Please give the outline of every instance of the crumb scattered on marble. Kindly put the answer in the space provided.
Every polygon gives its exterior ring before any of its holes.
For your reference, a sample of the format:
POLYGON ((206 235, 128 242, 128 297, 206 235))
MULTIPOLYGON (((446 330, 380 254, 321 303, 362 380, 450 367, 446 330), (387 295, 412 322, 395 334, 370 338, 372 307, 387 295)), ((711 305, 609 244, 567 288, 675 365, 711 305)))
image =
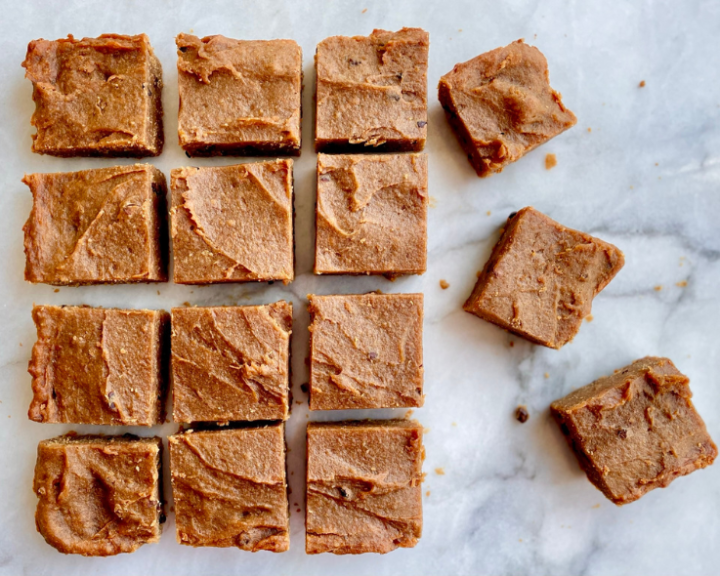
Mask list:
POLYGON ((663 288, 663 286, 662 285, 658 285, 654 287, 654 290, 658 292, 662 290, 663 288))
POLYGON ((361 13, 363 14, 367 12, 368 9, 366 8, 364 8, 361 13))
POLYGON ((413 409, 410 409, 406 411, 404 415, 404 419, 409 419, 413 415, 414 411, 413 409))
POLYGON ((303 403, 302 401, 296 400, 295 399, 295 403, 298 405, 302 405, 303 403))
POLYGON ((544 373, 544 378, 547 379, 549 379, 549 373, 547 372, 544 373))
POLYGON ((593 315, 591 314, 590 314, 585 318, 586 322, 592 322, 594 319, 593 315))
POLYGON ((431 493, 431 492, 429 489, 426 493, 426 497, 429 497, 431 493))
POLYGON ((191 305, 188 301, 184 301, 186 302, 183 302, 183 306, 187 307, 191 307, 191 305))
POLYGON ((441 279, 439 283, 440 287, 444 290, 450 287, 450 285, 446 280, 442 279, 441 279))
POLYGON ((523 539, 521 538, 517 540, 521 543, 523 542, 523 539))
POLYGON ((592 132, 592 128, 590 127, 588 127, 587 130, 588 133, 591 133, 592 132))
POLYGON ((430 433, 431 429, 429 428, 424 428, 423 430, 424 434, 426 434, 430 433))
POLYGON ((510 341, 509 344, 510 347, 514 347, 514 341, 510 341))
POLYGON ((20 341, 19 346, 22 347, 23 345, 22 341, 21 343, 20 341))
POLYGON ((659 166, 659 162, 658 164, 656 161, 655 166, 659 166))
POLYGON ((684 281, 677 282, 676 285, 677 286, 682 288, 687 287, 688 283, 687 281, 683 280, 684 281))
POLYGON ((435 197, 431 196, 430 195, 428 204, 430 208, 435 208, 437 205, 437 200, 435 197))
POLYGON ((462 29, 458 29, 458 32, 462 32, 463 30, 462 29))
POLYGON ((445 475, 445 472, 443 468, 442 467, 438 467, 434 470, 437 475, 445 475))
POLYGON ((489 209, 486 213, 487 216, 491 216, 491 212, 489 209))
POLYGON ((601 507, 600 503, 598 503, 592 506, 593 509, 597 509, 601 507))
POLYGON ((642 88, 646 86, 646 82, 643 80, 641 81, 640 82, 638 86, 640 88, 642 88))
POLYGON ((518 422, 523 423, 527 422, 530 416, 527 408, 523 405, 517 407, 515 413, 515 417, 518 422))
POLYGON ((161 295, 161 294, 160 290, 157 290, 157 295, 161 295))
POLYGON ((545 166, 546 170, 549 170, 553 168, 557 165, 557 160, 556 155, 552 153, 548 153, 545 157, 545 166))
POLYGON ((452 422, 452 424, 450 424, 454 427, 457 427, 457 423, 456 422, 452 422))
POLYGON ((54 291, 54 293, 59 293, 60 291, 60 289, 59 288, 55 288, 54 291))

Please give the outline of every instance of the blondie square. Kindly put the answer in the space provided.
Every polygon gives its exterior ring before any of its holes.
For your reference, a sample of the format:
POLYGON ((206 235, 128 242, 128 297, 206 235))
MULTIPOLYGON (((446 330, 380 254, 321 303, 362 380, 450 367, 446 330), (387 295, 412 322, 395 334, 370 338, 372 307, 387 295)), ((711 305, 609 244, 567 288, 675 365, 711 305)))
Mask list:
POLYGON ((291 40, 234 40, 219 35, 202 38, 181 33, 176 39, 178 49, 179 113, 178 126, 180 145, 191 156, 233 155, 240 156, 255 155, 300 154, 301 131, 302 54, 299 45, 291 40))
POLYGON ((162 69, 145 34, 130 36, 104 34, 97 38, 74 39, 70 34, 66 39, 51 41, 41 39, 30 42, 23 65, 26 69, 26 76, 33 83, 33 99, 37 107, 31 121, 37 132, 33 137, 33 152, 63 157, 78 156, 140 157, 160 155, 163 146, 162 103, 162 69))

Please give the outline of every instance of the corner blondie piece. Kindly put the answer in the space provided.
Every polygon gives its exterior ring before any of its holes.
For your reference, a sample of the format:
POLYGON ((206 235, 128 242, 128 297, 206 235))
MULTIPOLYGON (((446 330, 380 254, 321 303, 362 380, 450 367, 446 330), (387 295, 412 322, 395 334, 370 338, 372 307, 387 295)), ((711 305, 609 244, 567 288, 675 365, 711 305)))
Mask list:
POLYGON ((160 472, 162 444, 161 438, 140 438, 132 436, 87 436, 67 435, 39 442, 33 489, 38 499, 36 514, 36 528, 47 542, 62 553, 89 556, 107 556, 133 552, 144 544, 158 542, 164 520, 161 476, 160 472))
POLYGON ((422 342, 423 294, 367 294, 359 295, 308 296, 311 319, 310 332, 310 410, 393 408, 397 407, 418 407, 423 405, 423 351, 422 342))
POLYGON ((31 122, 38 132, 33 137, 33 152, 63 157, 81 156, 141 157, 160 155, 163 146, 162 103, 162 69, 145 34, 133 36, 106 34, 96 38, 77 40, 70 35, 65 39, 50 41, 41 39, 30 42, 23 65, 26 69, 26 77, 33 82, 33 96, 36 106, 31 122))
POLYGON ((294 279, 293 192, 293 160, 272 161, 217 167, 195 168, 191 167, 174 169, 171 173, 172 204, 171 213, 171 231, 174 255, 174 282, 181 284, 204 284, 228 282, 269 281, 280 280, 287 284, 294 279))
POLYGON ((33 174, 24 176, 23 182, 28 185, 33 196, 33 208, 24 227, 26 260, 25 279, 30 282, 57 285, 76 285, 167 281, 166 252, 166 181, 162 172, 146 164, 106 168, 67 173, 33 174))
POLYGON ((427 132, 427 76, 429 41, 429 34, 420 28, 404 28, 397 32, 374 30, 369 37, 329 37, 318 44, 315 59, 317 76, 316 89, 316 150, 325 152, 392 151, 420 151, 424 148, 427 132))
POLYGON ((537 344, 558 349, 572 340, 579 330, 584 318, 590 314, 593 299, 614 277, 624 264, 624 256, 618 248, 595 237, 563 226, 530 206, 510 215, 503 232, 481 274, 472 293, 464 305, 464 310, 537 344))
POLYGON ((178 543, 193 546, 235 547, 253 552, 261 550, 284 552, 289 548, 289 519, 285 465, 284 425, 280 424, 261 427, 250 427, 216 431, 191 431, 169 437, 170 457, 178 543))
POLYGON ((152 426, 164 422, 164 403, 165 381, 163 370, 163 356, 168 352, 165 341, 169 316, 166 311, 128 310, 80 307, 34 306, 33 315, 37 330, 37 341, 33 348, 29 368, 32 379, 33 398, 28 415, 31 420, 46 423, 152 426))
POLYGON ((635 501, 651 490, 666 487, 675 479, 712 464, 717 455, 717 448, 707 432, 704 422, 692 404, 688 378, 667 358, 646 357, 569 394, 551 405, 551 411, 588 478, 607 498, 618 505, 635 501))
POLYGON ((314 272, 318 274, 379 274, 391 278, 407 274, 424 274, 427 266, 427 156, 423 154, 365 155, 333 155, 319 154, 317 167, 316 252, 314 272))
POLYGON ((455 66, 453 70, 439 80, 439 100, 456 135, 478 176, 485 177, 500 172, 509 164, 516 161, 528 152, 575 125, 577 120, 574 114, 563 105, 560 94, 550 88, 547 61, 539 50, 519 40, 510 45, 490 51, 455 66))
POLYGON ((187 423, 210 421, 286 420, 289 412, 290 337, 292 329, 292 303, 281 301, 273 304, 261 306, 245 306, 176 308, 172 310, 172 353, 173 417, 175 422, 187 423))
POLYGON ((178 124, 180 146, 191 156, 234 155, 238 156, 290 154, 296 156, 300 155, 301 133, 302 55, 300 46, 292 40, 249 41, 230 39, 220 35, 201 38, 181 33, 176 39, 178 50, 178 74, 180 102, 178 124))
POLYGON ((399 547, 414 548, 422 534, 422 499, 421 488, 424 451, 422 444, 423 427, 417 421, 397 420, 321 423, 309 423, 307 429, 307 457, 306 552, 312 554, 328 552, 338 554, 387 553, 399 547))

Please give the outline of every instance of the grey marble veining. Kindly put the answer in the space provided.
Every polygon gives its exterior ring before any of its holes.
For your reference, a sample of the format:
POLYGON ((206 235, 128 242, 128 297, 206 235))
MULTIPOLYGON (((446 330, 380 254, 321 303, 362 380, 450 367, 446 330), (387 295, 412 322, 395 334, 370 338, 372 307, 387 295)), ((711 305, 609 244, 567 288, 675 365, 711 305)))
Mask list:
MULTIPOLYGON (((698 472, 623 508, 615 507, 588 483, 548 415, 550 401, 645 354, 667 355, 691 378, 695 402, 715 440, 720 440, 719 336, 720 219, 720 3, 711 0, 659 1, 466 0, 324 1, 130 1, 70 0, 54 2, 0 0, 1 89, 0 94, 0 245, 3 257, 0 272, 0 527, 0 574, 473 574, 714 574, 720 564, 720 465, 698 472), (30 195, 20 180, 24 172, 73 170, 112 165, 112 160, 48 158, 30 154, 31 87, 20 66, 29 39, 106 33, 147 33, 164 67, 166 151, 152 162, 168 174, 173 166, 231 164, 234 159, 187 160, 177 145, 177 97, 174 36, 180 31, 244 38, 292 37, 303 47, 305 80, 302 157, 295 163, 298 280, 289 285, 233 285, 204 288, 172 285, 54 288, 23 283, 22 225, 30 209, 30 195), (269 302, 282 298, 293 300, 296 309, 293 344, 293 413, 288 425, 292 520, 291 551, 280 555, 182 547, 175 542, 172 512, 160 543, 111 560, 64 557, 45 544, 34 528, 31 482, 37 442, 72 427, 31 423, 25 418, 31 390, 26 365, 35 335, 29 312, 33 302, 138 307, 269 302), (425 295, 426 405, 414 414, 428 428, 423 538, 415 549, 359 557, 305 556, 303 539, 304 435, 308 400, 299 385, 307 381, 306 293, 357 293, 376 289, 391 292, 423 291, 425 295), (312 273, 315 156, 311 142, 314 46, 324 36, 367 34, 375 27, 394 29, 418 25, 431 32, 428 164, 430 169, 429 266, 426 275, 389 282, 378 278, 315 278, 312 273), (625 251, 627 265, 594 303, 593 316, 574 341, 558 352, 531 345, 460 310, 509 212, 530 204, 566 225, 600 236, 625 251), (478 180, 451 133, 436 98, 437 80, 455 64, 521 37, 540 48, 549 59, 551 82, 579 118, 578 125, 492 178, 478 180), (527 404, 531 418, 522 426, 512 418, 516 405, 527 404), (559 165, 547 172, 544 167, 545 153, 556 153, 559 165), (447 290, 439 289, 440 278, 451 283, 447 290)), ((312 419, 389 415, 392 411, 312 414, 312 419)), ((170 434, 176 427, 169 423, 154 432, 170 434)))

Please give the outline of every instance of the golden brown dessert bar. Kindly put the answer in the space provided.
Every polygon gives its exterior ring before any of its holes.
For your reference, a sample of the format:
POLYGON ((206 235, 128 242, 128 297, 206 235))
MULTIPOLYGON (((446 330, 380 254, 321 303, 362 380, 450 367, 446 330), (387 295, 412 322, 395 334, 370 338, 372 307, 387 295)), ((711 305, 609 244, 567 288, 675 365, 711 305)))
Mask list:
POLYGON ((464 305, 465 310, 535 343, 558 349, 572 340, 579 330, 584 318, 590 314, 593 299, 614 277, 624 264, 624 256, 618 248, 593 236, 564 227, 530 206, 510 215, 502 234, 482 272, 472 293, 464 305))
POLYGON ((33 208, 24 227, 26 260, 25 279, 30 282, 62 286, 70 285, 167 281, 167 270, 165 252, 167 248, 166 181, 162 172, 147 164, 140 164, 74 172, 26 175, 23 180, 29 187, 33 197, 33 208))
POLYGON ((180 544, 194 546, 235 547, 253 552, 261 550, 284 552, 289 548, 289 519, 285 465, 284 426, 280 423, 262 427, 251 427, 214 431, 189 431, 169 437, 169 444, 173 493, 175 504, 177 539, 180 544))
POLYGON ((393 278, 400 275, 425 273, 427 265, 427 217, 428 203, 427 180, 427 156, 422 154, 364 155, 333 155, 319 154, 317 167, 316 252, 314 272, 318 274, 379 274, 393 278))
POLYGON ((248 41, 230 39, 219 35, 202 38, 181 33, 176 39, 178 50, 179 111, 178 126, 180 146, 191 156, 300 154, 301 132, 302 55, 299 45, 291 40, 248 41))
POLYGON ((171 173, 172 205, 171 212, 171 234, 173 243, 174 281, 180 284, 205 284, 226 282, 269 281, 279 280, 288 283, 294 279, 293 236, 293 160, 277 160, 219 167, 194 168, 190 167, 174 169, 171 173))
POLYGON ((325 152, 392 151, 419 151, 424 148, 427 132, 427 76, 429 41, 429 34, 420 28, 404 28, 397 32, 375 30, 367 37, 329 37, 318 44, 315 58, 317 75, 316 88, 316 150, 325 152))
POLYGON ((422 344, 423 294, 367 294, 357 295, 308 296, 311 319, 310 366, 310 410, 361 409, 403 407, 418 407, 423 405, 423 351, 422 344))
POLYGON ((176 308, 172 310, 172 351, 173 417, 175 422, 285 420, 289 412, 290 337, 292 329, 292 303, 281 301, 270 305, 176 308))
POLYGON ((547 61, 539 50, 519 40, 505 47, 496 49, 455 66, 453 70, 441 78, 439 85, 439 99, 450 123, 471 164, 479 176, 483 177, 500 172, 509 164, 519 159, 528 152, 576 124, 576 116, 562 104, 561 95, 550 88, 547 61))
POLYGON ((652 489, 666 487, 675 479, 712 464, 717 455, 717 448, 707 432, 704 422, 692 404, 689 381, 668 358, 646 357, 569 394, 551 405, 551 411, 588 478, 607 498, 618 505, 634 502, 652 489))
POLYGON ((162 101, 162 69, 145 34, 133 36, 106 34, 96 38, 85 38, 78 40, 72 37, 53 41, 41 39, 30 42, 25 60, 26 76, 33 82, 33 96, 36 106, 31 122, 38 132, 33 137, 33 152, 64 157, 81 156, 141 157, 160 155, 163 145, 162 101))
POLYGON ((329 552, 337 554, 386 553, 400 547, 408 548, 416 545, 422 533, 422 499, 421 488, 424 453, 422 442, 423 427, 417 422, 405 420, 322 423, 309 423, 307 429, 307 458, 306 553, 311 554, 329 552))
POLYGON ((28 415, 31 420, 47 423, 152 426, 164 422, 164 399, 165 385, 163 358, 167 353, 166 337, 169 318, 168 312, 149 310, 128 310, 82 307, 35 306, 32 311, 37 330, 37 341, 33 348, 29 368, 32 379, 33 398, 28 415))
POLYGON ((36 514, 36 528, 49 544, 64 554, 79 554, 85 556, 108 556, 135 551, 144 544, 158 542, 164 520, 161 476, 160 472, 162 443, 160 438, 139 438, 132 436, 87 436, 67 435, 39 442, 33 489, 38 499, 36 514))

